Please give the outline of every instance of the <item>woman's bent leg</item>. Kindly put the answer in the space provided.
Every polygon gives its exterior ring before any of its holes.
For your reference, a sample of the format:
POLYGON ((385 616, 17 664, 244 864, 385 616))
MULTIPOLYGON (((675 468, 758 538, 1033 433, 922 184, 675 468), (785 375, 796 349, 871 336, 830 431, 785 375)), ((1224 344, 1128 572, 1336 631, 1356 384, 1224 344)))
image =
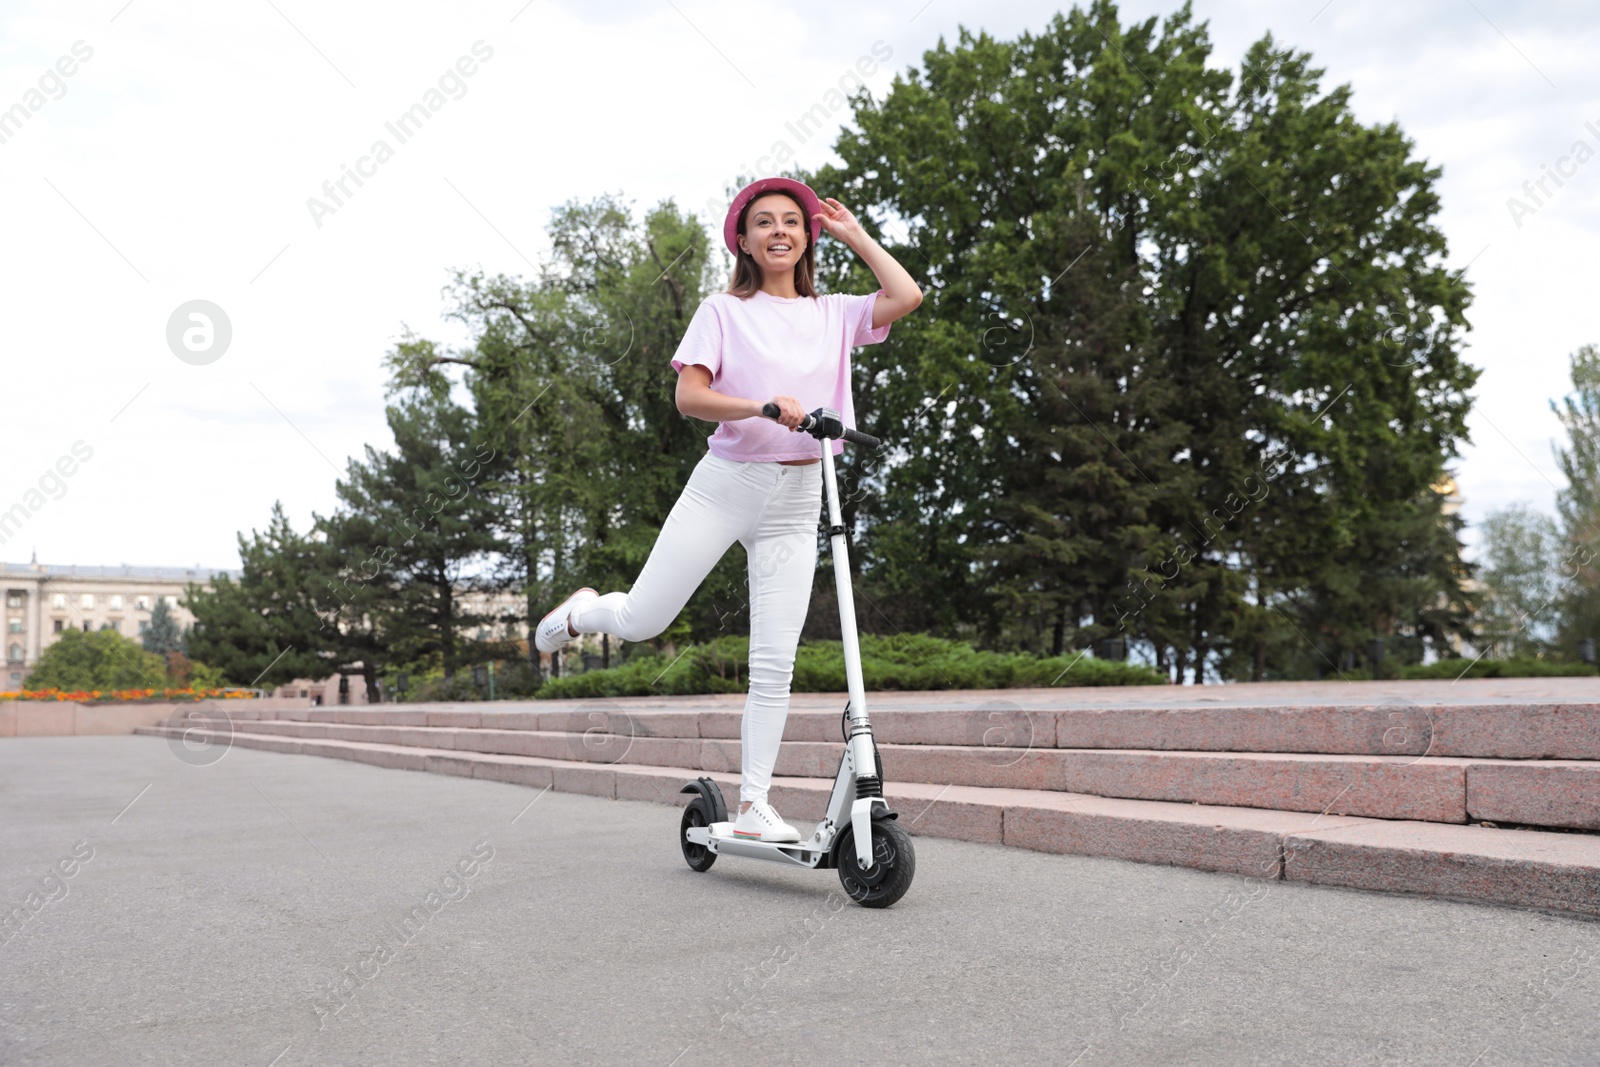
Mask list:
POLYGON ((629 592, 609 592, 581 606, 571 614, 572 627, 580 633, 607 633, 632 642, 655 637, 672 623, 702 581, 736 539, 746 531, 765 498, 757 472, 742 469, 750 465, 720 459, 708 453, 696 467, 667 518, 645 564, 629 592))
POLYGON ((749 690, 741 728, 742 756, 740 801, 760 802, 766 799, 786 720, 798 641, 808 610, 817 558, 817 525, 821 507, 821 468, 817 464, 784 468, 790 473, 779 476, 785 482, 764 514, 753 538, 747 542, 751 606, 751 630, 749 660, 749 690))

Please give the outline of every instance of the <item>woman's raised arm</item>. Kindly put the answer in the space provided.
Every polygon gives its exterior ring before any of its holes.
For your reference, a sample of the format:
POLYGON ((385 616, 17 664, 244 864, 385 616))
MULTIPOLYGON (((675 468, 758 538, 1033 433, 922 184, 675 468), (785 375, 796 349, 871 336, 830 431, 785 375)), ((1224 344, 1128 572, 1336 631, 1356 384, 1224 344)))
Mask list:
POLYGON ((875 302, 871 326, 876 329, 898 320, 917 308, 922 300, 922 291, 910 274, 863 229, 852 213, 835 198, 823 198, 818 216, 825 231, 855 251, 873 272, 884 294, 875 302))

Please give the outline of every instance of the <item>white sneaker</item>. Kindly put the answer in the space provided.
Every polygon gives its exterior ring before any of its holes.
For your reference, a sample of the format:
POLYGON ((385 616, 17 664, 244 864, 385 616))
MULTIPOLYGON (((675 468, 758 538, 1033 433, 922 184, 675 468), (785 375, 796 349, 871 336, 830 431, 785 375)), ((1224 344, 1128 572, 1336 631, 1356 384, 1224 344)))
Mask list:
POLYGON ((585 587, 573 593, 542 619, 535 632, 535 645, 540 652, 553 653, 574 639, 568 628, 571 611, 577 605, 597 598, 598 594, 593 588, 585 587))
POLYGON ((796 843, 800 841, 800 836, 796 828, 784 822, 770 804, 763 802, 756 802, 746 811, 738 815, 733 825, 733 835, 740 838, 783 843, 796 843))

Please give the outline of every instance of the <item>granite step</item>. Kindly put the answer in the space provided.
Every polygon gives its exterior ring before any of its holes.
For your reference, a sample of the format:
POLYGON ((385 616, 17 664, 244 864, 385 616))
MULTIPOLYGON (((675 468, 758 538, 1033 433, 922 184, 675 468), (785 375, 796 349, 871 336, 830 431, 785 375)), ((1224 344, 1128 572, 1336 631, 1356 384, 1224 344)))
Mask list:
MULTIPOLYGON (((1398 699, 1367 705, 1044 708, 1025 706, 1018 700, 991 698, 958 708, 873 708, 874 731, 882 743, 1036 748, 1086 748, 1564 760, 1600 760, 1600 702, 1445 704, 1415 703, 1398 699)), ((492 705, 404 705, 276 710, 227 707, 237 722, 265 719, 359 725, 613 733, 624 736, 737 739, 742 711, 626 700, 496 702, 492 705)), ((786 727, 785 740, 836 741, 843 698, 837 710, 791 709, 786 727)))
MULTIPOLYGON (((907 830, 919 835, 1245 875, 1258 883, 1257 895, 1284 881, 1443 897, 1600 918, 1600 837, 1588 834, 1506 829, 1159 801, 1110 798, 1052 791, 898 782, 885 790, 907 830)), ((241 747, 352 760, 378 766, 473 777, 562 792, 680 805, 687 799, 677 789, 703 772, 691 768, 622 763, 613 764, 266 733, 234 732, 230 742, 241 747)), ((796 822, 820 820, 831 784, 820 778, 775 777, 770 799, 796 822)), ((728 797, 737 796, 737 777, 724 771, 710 774, 728 797)), ((139 734, 177 739, 179 729, 138 727, 139 734)))
MULTIPOLYGON (((911 783, 1057 791, 1109 797, 1463 824, 1480 820, 1600 831, 1600 764, 1577 761, 1491 761, 1436 757, 1017 748, 880 744, 886 778, 911 783)), ((668 766, 736 773, 741 765, 738 740, 613 734, 599 727, 585 733, 549 730, 366 725, 323 722, 235 722, 236 732, 535 757, 591 763, 668 766)), ((781 776, 832 779, 839 763, 840 742, 786 740, 775 771, 781 776)), ((572 725, 570 720, 552 719, 546 726, 572 725)))

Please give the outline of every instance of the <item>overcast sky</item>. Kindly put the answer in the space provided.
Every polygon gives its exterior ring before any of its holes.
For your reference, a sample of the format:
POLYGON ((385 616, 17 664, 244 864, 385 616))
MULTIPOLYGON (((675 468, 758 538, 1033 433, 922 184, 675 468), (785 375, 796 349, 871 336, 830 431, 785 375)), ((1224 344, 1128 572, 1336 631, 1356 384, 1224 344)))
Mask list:
MULTIPOLYGON (((456 266, 525 274, 541 259, 551 207, 610 190, 644 208, 666 198, 699 209, 784 140, 804 167, 827 162, 838 126, 802 140, 788 128, 864 57, 888 55, 866 84, 880 98, 892 77, 962 25, 1006 38, 1045 26, 1056 4, 903 0, 773 6, 718 0, 320 5, 301 0, 244 0, 223 4, 96 0, 0 7, 0 112, 22 103, 27 121, 0 127, 0 308, 4 311, 0 511, 24 500, 61 457, 92 452, 0 551, 0 560, 45 563, 238 566, 236 531, 264 527, 273 501, 281 499, 298 530, 335 507, 334 480, 367 442, 387 449, 381 360, 404 326, 447 341, 460 336, 442 317, 441 287, 456 266), (222 356, 202 365, 178 359, 168 341, 169 319, 194 299, 222 308, 233 334, 222 356), (442 107, 403 143, 385 128, 443 80, 442 107), (315 218, 306 202, 358 164, 368 175, 315 218), (360 162, 382 138, 393 158, 360 162)), ((1600 338, 1595 272, 1600 158, 1574 161, 1577 141, 1600 154, 1600 11, 1592 1, 1420 0, 1199 0, 1195 14, 1210 23, 1216 65, 1231 65, 1264 33, 1312 53, 1329 86, 1349 82, 1362 121, 1398 121, 1428 161, 1442 166, 1443 231, 1476 292, 1467 359, 1484 370, 1458 475, 1469 520, 1519 499, 1551 511, 1559 477, 1550 450, 1560 431, 1548 402, 1565 392, 1568 353, 1600 338), (1518 219, 1506 201, 1559 163, 1569 177, 1518 219)), ((1124 20, 1169 12, 1170 4, 1124 3, 1124 20)))

